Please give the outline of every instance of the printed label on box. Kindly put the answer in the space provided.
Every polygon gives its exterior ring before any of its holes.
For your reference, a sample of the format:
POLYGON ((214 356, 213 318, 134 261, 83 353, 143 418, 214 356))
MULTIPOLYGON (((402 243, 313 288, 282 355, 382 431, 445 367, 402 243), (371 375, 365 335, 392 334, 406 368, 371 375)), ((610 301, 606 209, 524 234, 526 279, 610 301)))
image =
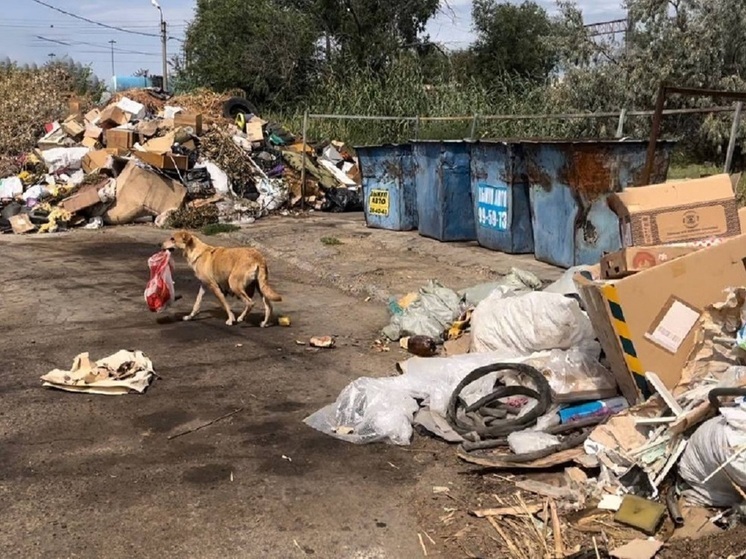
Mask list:
POLYGON ((657 345, 673 354, 677 353, 681 345, 689 335, 692 329, 699 320, 701 313, 688 305, 672 297, 669 303, 664 309, 666 309, 651 332, 645 334, 646 338, 657 345))
POLYGON ((369 197, 368 213, 372 215, 388 216, 390 204, 389 199, 389 192, 384 190, 372 190, 369 197))
POLYGON ((478 222, 479 226, 492 229, 503 232, 508 230, 509 226, 509 211, 508 188, 504 186, 495 186, 484 183, 478 184, 478 222))

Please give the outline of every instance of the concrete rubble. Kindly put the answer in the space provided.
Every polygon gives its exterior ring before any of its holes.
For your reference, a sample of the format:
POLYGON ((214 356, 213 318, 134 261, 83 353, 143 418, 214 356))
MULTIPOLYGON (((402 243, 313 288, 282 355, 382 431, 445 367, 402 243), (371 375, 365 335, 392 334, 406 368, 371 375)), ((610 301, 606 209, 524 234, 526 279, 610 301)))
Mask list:
POLYGON ((280 126, 262 120, 259 116, 241 114, 235 119, 223 117, 220 96, 205 91, 175 99, 157 90, 134 90, 110 99, 108 104, 86 108, 80 100, 71 99, 68 117, 45 124, 35 149, 16 156, 3 156, 0 168, 0 232, 21 234, 54 232, 79 227, 94 229, 106 225, 155 222, 159 226, 197 228, 216 223, 244 226, 268 214, 293 212, 299 209, 329 211, 352 211, 360 209, 360 177, 356 156, 340 142, 304 146, 302 142, 280 126), (306 165, 306 188, 301 188, 301 170, 306 165))

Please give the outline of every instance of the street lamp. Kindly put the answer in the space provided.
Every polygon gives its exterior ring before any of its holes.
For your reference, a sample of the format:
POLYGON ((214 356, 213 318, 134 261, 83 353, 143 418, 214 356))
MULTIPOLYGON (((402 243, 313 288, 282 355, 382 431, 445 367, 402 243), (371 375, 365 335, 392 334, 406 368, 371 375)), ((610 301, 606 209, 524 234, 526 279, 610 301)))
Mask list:
POLYGON ((151 0, 151 4, 158 9, 160 17, 160 24, 162 47, 162 69, 163 89, 168 91, 168 80, 167 49, 167 25, 164 18, 162 9, 157 0, 151 0))

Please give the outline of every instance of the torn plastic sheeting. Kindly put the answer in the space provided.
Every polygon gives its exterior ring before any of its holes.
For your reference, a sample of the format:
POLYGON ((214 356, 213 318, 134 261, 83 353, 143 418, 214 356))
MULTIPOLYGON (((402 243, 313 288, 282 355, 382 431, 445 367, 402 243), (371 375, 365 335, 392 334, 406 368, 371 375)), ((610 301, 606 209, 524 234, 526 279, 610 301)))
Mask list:
POLYGON ((540 279, 533 273, 519 269, 513 268, 510 273, 505 276, 498 281, 489 283, 480 284, 463 290, 459 292, 467 308, 475 307, 482 301, 492 294, 495 290, 501 287, 507 287, 511 292, 518 293, 527 292, 541 289, 542 284, 540 279))
POLYGON ((260 179, 256 185, 260 195, 257 201, 263 212, 270 212, 278 209, 287 203, 289 196, 288 187, 282 179, 260 179))
POLYGON ((587 272, 593 274, 594 267, 581 265, 570 268, 564 272, 560 279, 546 287, 543 291, 549 293, 554 293, 564 295, 578 295, 578 291, 573 279, 576 274, 582 272, 587 272))
POLYGON ((511 450, 515 454, 525 454, 538 452, 557 445, 561 442, 557 436, 546 433, 528 430, 510 433, 507 438, 508 444, 511 450))
POLYGON ((533 292, 522 294, 505 293, 503 287, 494 292, 477 306, 471 317, 472 337, 471 352, 499 351, 516 355, 529 355, 535 352, 554 349, 568 349, 577 345, 586 344, 595 340, 595 333, 588 317, 581 309, 576 300, 559 294, 542 292, 533 292))
POLYGON ((0 199, 11 199, 23 193, 23 184, 20 178, 13 176, 4 179, 0 179, 0 199))
POLYGON ((394 314, 389 325, 383 330, 383 334, 391 340, 396 341, 403 337, 422 335, 441 340, 443 332, 460 316, 460 297, 456 292, 443 286, 436 281, 432 280, 420 290, 417 299, 403 310, 402 314, 394 314))
MULTIPOLYGON (((495 363, 521 363, 526 359, 495 352, 489 353, 460 355, 448 358, 411 358, 403 364, 404 374, 397 377, 375 378, 363 377, 352 382, 342 391, 336 401, 316 412, 304 420, 307 425, 330 436, 355 444, 386 442, 404 446, 410 443, 413 431, 412 424, 415 413, 422 407, 445 421, 447 407, 453 391, 462 379, 476 368, 495 363)), ((488 375, 469 385, 461 395, 469 405, 490 393, 499 373, 488 375)), ((429 429, 438 422, 431 417, 425 425, 429 429)))
POLYGON ((704 506, 729 507, 743 503, 743 498, 733 485, 746 489, 746 410, 739 408, 720 408, 721 415, 706 422, 696 430, 692 436, 679 464, 679 474, 691 487, 683 493, 688 501, 704 506))
POLYGON ((82 165, 82 161, 85 156, 90 150, 85 147, 73 147, 71 148, 56 148, 48 150, 42 152, 42 156, 46 165, 50 173, 56 173, 63 170, 68 170, 73 171, 81 169, 82 165))

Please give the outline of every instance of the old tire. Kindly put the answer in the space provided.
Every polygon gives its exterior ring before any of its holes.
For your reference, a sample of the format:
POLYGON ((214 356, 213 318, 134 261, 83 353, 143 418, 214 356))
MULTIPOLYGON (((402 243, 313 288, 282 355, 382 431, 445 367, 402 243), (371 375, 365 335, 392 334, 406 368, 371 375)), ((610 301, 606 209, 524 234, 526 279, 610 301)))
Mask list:
POLYGON ((223 117, 234 119, 240 114, 250 114, 257 115, 258 113, 255 106, 251 103, 244 99, 239 97, 232 97, 225 102, 223 106, 223 117))

